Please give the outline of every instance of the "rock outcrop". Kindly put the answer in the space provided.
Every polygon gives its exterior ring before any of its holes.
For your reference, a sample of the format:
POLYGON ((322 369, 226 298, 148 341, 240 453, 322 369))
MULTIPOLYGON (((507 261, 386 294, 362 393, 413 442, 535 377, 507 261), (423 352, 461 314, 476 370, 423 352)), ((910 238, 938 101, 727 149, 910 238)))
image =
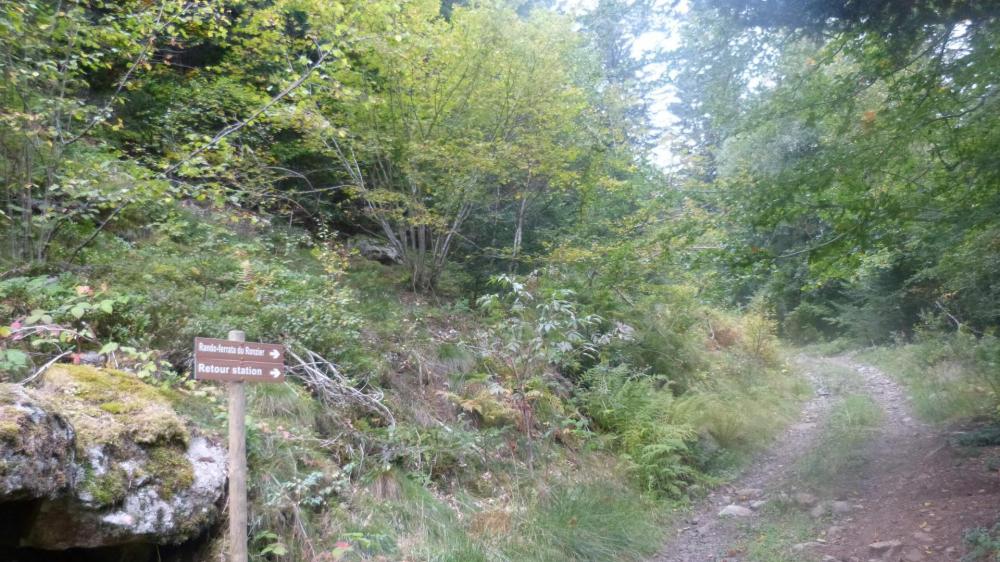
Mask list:
POLYGON ((202 534, 220 515, 226 476, 226 450, 208 438, 194 434, 172 407, 167 394, 126 373, 83 366, 56 365, 44 373, 40 388, 25 389, 16 385, 0 385, 0 513, 7 502, 37 501, 31 520, 24 521, 15 546, 54 550, 104 547, 138 543, 178 544, 202 534))
POLYGON ((72 480, 75 436, 74 431, 63 417, 52 412, 51 408, 18 385, 0 385, 0 502, 54 497, 67 488, 72 480))
POLYGON ((361 256, 387 265, 400 264, 403 262, 402 256, 397 248, 387 241, 373 237, 365 236, 357 236, 349 239, 348 246, 353 249, 356 249, 361 256))

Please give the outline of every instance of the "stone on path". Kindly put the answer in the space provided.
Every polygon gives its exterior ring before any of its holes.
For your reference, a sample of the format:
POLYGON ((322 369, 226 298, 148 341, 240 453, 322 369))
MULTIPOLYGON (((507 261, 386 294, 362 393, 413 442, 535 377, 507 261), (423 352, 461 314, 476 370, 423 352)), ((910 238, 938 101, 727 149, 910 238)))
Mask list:
POLYGON ((882 541, 870 544, 869 547, 869 553, 874 556, 878 556, 883 559, 890 558, 897 553, 902 546, 902 543, 898 540, 889 540, 887 541, 882 541))
POLYGON ((730 504, 721 510, 718 515, 720 517, 732 517, 743 518, 753 516, 753 511, 746 507, 734 504, 730 504))
POLYGON ((815 505, 818 501, 816 497, 812 494, 807 493, 803 492, 795 493, 792 499, 798 505, 802 507, 811 507, 815 505))

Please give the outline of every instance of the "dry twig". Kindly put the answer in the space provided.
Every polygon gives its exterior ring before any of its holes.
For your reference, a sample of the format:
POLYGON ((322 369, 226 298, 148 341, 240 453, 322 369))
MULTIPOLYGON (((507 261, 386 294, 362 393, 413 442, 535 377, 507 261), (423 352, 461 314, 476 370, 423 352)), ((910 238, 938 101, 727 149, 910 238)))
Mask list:
POLYGON ((348 404, 356 404, 384 418, 390 427, 394 427, 396 422, 392 413, 382 402, 384 395, 382 390, 364 385, 360 388, 355 387, 350 380, 341 373, 336 365, 311 350, 304 351, 305 359, 289 349, 289 355, 298 363, 290 368, 290 373, 300 378, 315 394, 324 405, 342 407, 348 404))

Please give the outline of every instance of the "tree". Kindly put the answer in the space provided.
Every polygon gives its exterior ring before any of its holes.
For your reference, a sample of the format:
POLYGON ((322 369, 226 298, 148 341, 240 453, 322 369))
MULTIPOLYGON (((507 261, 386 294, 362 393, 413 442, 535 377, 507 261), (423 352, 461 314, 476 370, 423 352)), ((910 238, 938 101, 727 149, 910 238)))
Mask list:
POLYGON ((997 322, 997 318, 960 304, 968 299, 981 303, 995 297, 988 285, 962 281, 963 291, 952 291, 950 249, 974 241, 979 250, 992 257, 996 251, 982 245, 983 233, 991 231, 1000 200, 994 188, 998 168, 985 157, 998 146, 994 132, 997 77, 996 22, 989 20, 926 24, 901 43, 896 36, 869 33, 862 25, 819 39, 783 30, 746 29, 738 22, 729 24, 731 39, 719 44, 715 59, 733 55, 755 38, 764 52, 775 53, 745 82, 708 81, 722 95, 704 95, 705 104, 736 97, 745 109, 729 118, 704 121, 720 140, 712 151, 715 175, 702 176, 716 193, 709 199, 726 231, 725 263, 743 296, 764 289, 781 301, 786 313, 803 301, 838 294, 844 306, 863 304, 877 317, 899 319, 879 327, 883 339, 893 331, 908 331, 922 310, 933 310, 942 304, 983 326, 997 322))

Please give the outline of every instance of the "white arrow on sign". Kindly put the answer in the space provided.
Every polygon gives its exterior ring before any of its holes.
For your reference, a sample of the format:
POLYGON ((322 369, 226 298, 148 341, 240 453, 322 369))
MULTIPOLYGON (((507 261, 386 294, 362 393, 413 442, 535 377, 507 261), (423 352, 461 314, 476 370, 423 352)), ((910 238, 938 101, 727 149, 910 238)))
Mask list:
POLYGON ((273 378, 277 378, 279 377, 281 373, 278 369, 274 368, 275 369, 271 369, 270 374, 273 378))
POLYGON ((269 354, 273 359, 277 359, 280 355, 280 354, 278 350, 272 349, 269 354))

